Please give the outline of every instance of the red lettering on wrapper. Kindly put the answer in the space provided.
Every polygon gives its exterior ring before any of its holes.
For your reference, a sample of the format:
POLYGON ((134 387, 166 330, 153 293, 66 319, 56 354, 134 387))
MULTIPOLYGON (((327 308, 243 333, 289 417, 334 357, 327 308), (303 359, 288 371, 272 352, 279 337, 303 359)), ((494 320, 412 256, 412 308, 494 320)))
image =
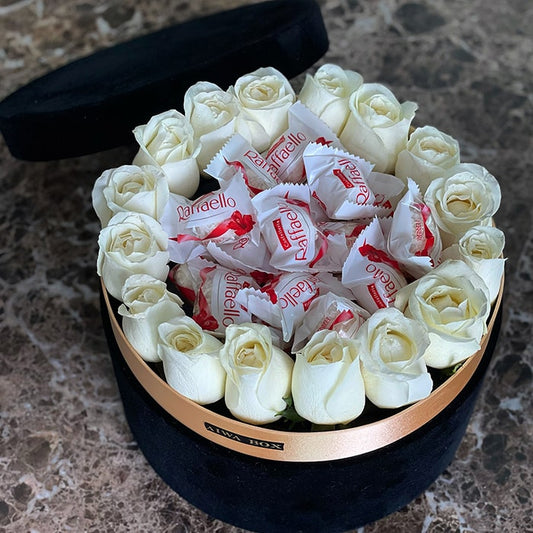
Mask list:
POLYGON ((203 198, 189 206, 178 205, 176 211, 178 215, 179 221, 184 221, 189 219, 192 214, 199 213, 206 213, 229 207, 232 208, 236 207, 236 200, 232 197, 226 197, 225 193, 221 193, 207 198, 203 198))
POLYGON ((373 283, 366 285, 370 295, 378 308, 383 308, 388 307, 380 296, 375 284, 373 283))
POLYGON ((272 221, 272 223, 281 246, 285 250, 291 248, 291 244, 284 231, 282 222, 280 218, 277 218, 272 221))
POLYGON ((336 168, 333 170, 333 174, 341 181, 345 188, 354 188, 354 184, 343 174, 342 170, 336 168))

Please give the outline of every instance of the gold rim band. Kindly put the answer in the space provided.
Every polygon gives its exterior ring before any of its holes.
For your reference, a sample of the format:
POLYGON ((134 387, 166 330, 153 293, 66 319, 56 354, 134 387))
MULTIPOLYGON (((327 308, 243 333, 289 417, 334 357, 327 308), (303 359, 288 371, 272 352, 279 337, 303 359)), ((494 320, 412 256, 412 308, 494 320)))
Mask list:
POLYGON ((134 349, 126 338, 112 308, 106 288, 102 281, 102 289, 113 332, 120 350, 128 366, 141 385, 164 410, 182 424, 199 435, 226 448, 263 459, 300 462, 314 462, 341 459, 364 454, 381 448, 401 439, 423 426, 449 405, 465 386, 475 372, 485 352, 502 299, 504 283, 502 279, 499 293, 493 308, 487 331, 482 340, 480 349, 464 363, 458 371, 424 399, 393 415, 373 423, 353 428, 319 432, 289 432, 274 430, 248 424, 223 416, 193 402, 173 389, 153 371, 134 349))

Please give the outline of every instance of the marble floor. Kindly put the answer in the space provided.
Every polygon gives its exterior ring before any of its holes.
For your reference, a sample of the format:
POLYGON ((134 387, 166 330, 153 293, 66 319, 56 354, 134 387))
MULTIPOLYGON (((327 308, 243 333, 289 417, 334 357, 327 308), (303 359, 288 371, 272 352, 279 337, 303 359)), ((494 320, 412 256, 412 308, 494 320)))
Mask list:
MULTIPOLYGON (((239 530, 199 511, 169 489, 150 468, 132 437, 124 417, 102 331, 95 264, 99 226, 90 201, 92 185, 103 170, 132 160, 132 146, 77 158, 50 162, 27 162, 14 159, 0 139, 0 532, 220 532, 235 533, 239 530)), ((400 99, 418 101, 417 124, 432 124, 460 141, 462 160, 480 163, 500 180, 503 198, 495 223, 506 232, 506 282, 502 330, 482 392, 455 460, 429 489, 400 511, 361 528, 359 532, 494 532, 520 533, 533 530, 531 497, 532 473, 533 408, 532 395, 533 256, 532 187, 529 183, 533 169, 533 2, 526 0, 319 0, 331 45, 323 59, 360 72, 366 80, 386 83, 400 99)), ((198 15, 246 3, 238 0, 145 0, 141 2, 105 0, 0 0, 0 99, 37 76, 100 48, 198 15)))

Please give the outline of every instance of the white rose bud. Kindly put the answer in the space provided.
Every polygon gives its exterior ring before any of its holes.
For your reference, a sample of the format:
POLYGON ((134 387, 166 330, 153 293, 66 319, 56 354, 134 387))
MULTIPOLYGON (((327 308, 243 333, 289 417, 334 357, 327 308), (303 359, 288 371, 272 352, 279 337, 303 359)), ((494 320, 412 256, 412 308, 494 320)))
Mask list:
POLYGON ((167 177, 170 192, 190 197, 196 192, 199 182, 199 169, 196 159, 201 149, 200 144, 195 144, 193 128, 184 115, 175 110, 169 110, 150 118, 147 124, 136 127, 133 131, 136 140, 139 145, 139 150, 132 163, 138 165, 152 165, 159 166, 167 177))
POLYGON ((244 114, 238 118, 237 132, 242 134, 246 138, 251 135, 250 142, 258 152, 262 152, 269 148, 274 140, 278 138, 288 127, 288 109, 296 101, 295 93, 290 83, 284 75, 273 67, 264 67, 238 78, 234 85, 228 89, 229 93, 235 95, 244 114))
POLYGON ((92 192, 92 199, 93 207, 103 227, 107 225, 110 219, 118 212, 134 212, 147 214, 156 220, 160 219, 169 197, 169 189, 166 177, 158 167, 147 165, 140 167, 133 165, 124 165, 117 168, 105 170, 95 182, 92 192))
POLYGON ((392 92, 385 86, 375 83, 365 83, 350 96, 349 103, 350 112, 346 123, 340 135, 340 141, 348 151, 374 164, 374 171, 391 174, 394 170, 398 153, 406 147, 410 125, 418 106, 413 102, 405 102, 400 104, 392 92))
POLYGON ((343 337, 337 331, 321 330, 314 334, 301 351, 297 352, 292 381, 292 392, 295 409, 299 415, 312 423, 322 425, 345 424, 357 418, 363 410, 365 402, 365 390, 360 368, 360 359, 356 341, 343 337))
POLYGON ((201 143, 201 150, 197 158, 200 170, 205 169, 211 160, 224 144, 236 131, 236 120, 240 112, 239 104, 235 96, 221 89, 218 85, 208 82, 199 82, 189 87, 184 96, 184 107, 185 115, 193 127, 195 137, 201 143))
POLYGON ((424 196, 425 203, 429 206, 434 217, 443 234, 443 241, 447 246, 457 241, 467 230, 477 225, 487 225, 500 206, 501 194, 499 183, 484 167, 471 163, 464 163, 455 166, 448 170, 443 176, 432 181, 424 196))
POLYGON ((182 316, 161 324, 158 329, 159 335, 158 353, 163 363, 164 372, 167 383, 174 389, 184 396, 201 405, 213 403, 223 398, 224 394, 226 376, 219 359, 219 352, 223 345, 219 340, 207 333, 190 317, 182 316))
POLYGON ((505 259, 501 257, 505 244, 505 235, 501 230, 493 226, 475 226, 469 230, 460 238, 458 243, 449 247, 442 252, 441 260, 448 259, 460 259, 466 262, 485 282, 489 290, 491 304, 494 302, 499 292, 502 277, 504 273, 505 259))
POLYGON ((419 321, 425 326, 429 333, 430 344, 423 356, 427 365, 434 368, 448 368, 467 359, 480 349, 481 338, 487 331, 486 322, 490 312, 489 290, 484 282, 465 262, 456 260, 447 260, 419 279, 398 291, 394 305, 408 317, 419 321))
POLYGON ((375 405, 381 408, 396 408, 413 403, 428 396, 432 389, 432 380, 423 357, 425 351, 429 344, 428 334, 421 322, 405 317, 398 309, 390 307, 377 310, 363 325, 355 337, 360 343, 361 369, 367 398, 375 405))
POLYGON ((407 178, 411 178, 419 185, 420 191, 423 195, 432 180, 442 176, 446 170, 460 163, 460 149, 457 140, 431 126, 416 128, 410 136, 405 149, 398 154, 394 175, 407 183, 407 178))
POLYGON ((350 70, 346 70, 337 65, 331 64, 325 64, 318 69, 314 76, 307 75, 303 86, 297 98, 329 126, 336 135, 342 130, 348 117, 349 110, 348 103, 350 95, 363 84, 363 77, 358 73, 350 70))
POLYGON ((123 286, 129 276, 136 273, 142 273, 150 275, 156 279, 165 280, 169 270, 168 264, 169 256, 167 251, 168 237, 156 220, 145 214, 125 212, 115 214, 107 226, 101 230, 98 240, 99 249, 97 263, 97 274, 101 276, 108 291, 113 297, 120 300, 123 286))
POLYGON ((293 360, 284 352, 272 344, 271 332, 267 326, 251 323, 227 326, 225 343, 220 353, 221 362, 227 373, 225 400, 227 407, 236 418, 252 424, 263 424, 273 422, 280 418, 280 414, 286 407, 285 398, 289 397, 293 364, 293 360))
POLYGON ((118 307, 118 312, 122 317, 122 328, 126 337, 133 347, 146 362, 159 362, 160 358, 157 353, 158 335, 157 329, 160 324, 178 316, 183 316, 184 312, 182 308, 183 302, 178 296, 168 291, 165 282, 144 274, 135 274, 127 278, 122 289, 122 304, 118 307))

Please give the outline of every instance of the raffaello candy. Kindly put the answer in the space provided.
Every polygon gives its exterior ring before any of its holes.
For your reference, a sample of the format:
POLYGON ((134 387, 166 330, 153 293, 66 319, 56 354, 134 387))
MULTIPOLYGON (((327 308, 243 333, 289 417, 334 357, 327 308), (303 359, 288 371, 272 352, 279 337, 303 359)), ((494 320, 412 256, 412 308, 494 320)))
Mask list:
POLYGON ((252 196, 264 190, 275 186, 279 181, 275 168, 264 159, 250 144, 245 138, 238 134, 234 134, 213 158, 205 170, 206 173, 217 179, 222 186, 227 183, 240 171, 247 186, 252 196))
POLYGON ((312 197, 317 201, 330 219, 339 220, 349 220, 365 218, 376 216, 382 217, 387 216, 392 212, 392 200, 402 192, 404 185, 402 181, 391 175, 372 172, 372 164, 360 158, 342 150, 317 144, 311 142, 304 151, 304 161, 307 178, 312 197))
POLYGON ((288 271, 340 271, 348 253, 345 241, 333 234, 329 236, 318 230, 314 223, 310 209, 310 199, 309 188, 303 184, 280 184, 275 187, 259 194, 251 200, 256 210, 261 233, 271 254, 271 264, 279 270, 288 271))
POLYGON ((233 269, 242 269, 247 271, 268 274, 276 274, 280 271, 271 264, 271 255, 262 236, 258 243, 254 243, 248 236, 244 236, 236 242, 224 243, 208 242, 205 248, 212 258, 225 267, 233 269))
POLYGON ((204 194, 194 201, 178 195, 171 195, 163 215, 161 222, 163 228, 169 236, 169 254, 172 261, 179 263, 185 263, 189 258, 202 254, 201 250, 207 241, 224 242, 236 242, 244 236, 249 236, 255 243, 259 242, 260 234, 251 200, 240 170, 224 188, 204 194))
POLYGON ((342 271, 342 284, 350 289, 357 302, 368 311, 372 313, 380 308, 389 307, 393 305, 397 291, 408 284, 402 272, 399 263, 391 257, 387 251, 386 240, 377 217, 372 222, 362 231, 351 249, 342 271))
POLYGON ((342 148, 341 143, 331 129, 301 102, 297 102, 289 108, 288 115, 289 128, 271 145, 265 158, 271 169, 275 170, 280 182, 301 183, 305 181, 305 170, 303 156, 305 148, 312 142, 342 148))
POLYGON ((424 203, 418 186, 412 179, 408 178, 408 190, 396 208, 388 231, 387 244, 389 253, 399 262, 403 269, 416 279, 421 277, 437 265, 442 251, 442 245, 439 229, 432 215, 429 207, 424 203))
POLYGON ((325 329, 336 331, 342 336, 348 338, 353 338, 363 323, 371 314, 351 300, 337 295, 331 292, 329 292, 314 299, 306 312, 302 323, 295 331, 292 348, 292 352, 295 353, 303 347, 316 331, 325 329))
POLYGON ((300 326, 309 307, 314 299, 320 295, 332 292, 344 297, 350 297, 351 293, 330 273, 324 272, 313 274, 301 272, 297 273, 284 273, 277 276, 259 290, 250 288, 240 291, 236 299, 257 318, 274 327, 282 330, 284 342, 289 342, 296 328, 300 326))
POLYGON ((247 288, 259 289, 258 285, 250 275, 243 271, 231 270, 209 261, 197 258, 188 264, 190 272, 200 278, 200 285, 195 300, 193 312, 193 319, 205 330, 222 337, 227 326, 231 324, 238 324, 251 321, 251 313, 238 302, 237 296, 240 291, 247 288))

